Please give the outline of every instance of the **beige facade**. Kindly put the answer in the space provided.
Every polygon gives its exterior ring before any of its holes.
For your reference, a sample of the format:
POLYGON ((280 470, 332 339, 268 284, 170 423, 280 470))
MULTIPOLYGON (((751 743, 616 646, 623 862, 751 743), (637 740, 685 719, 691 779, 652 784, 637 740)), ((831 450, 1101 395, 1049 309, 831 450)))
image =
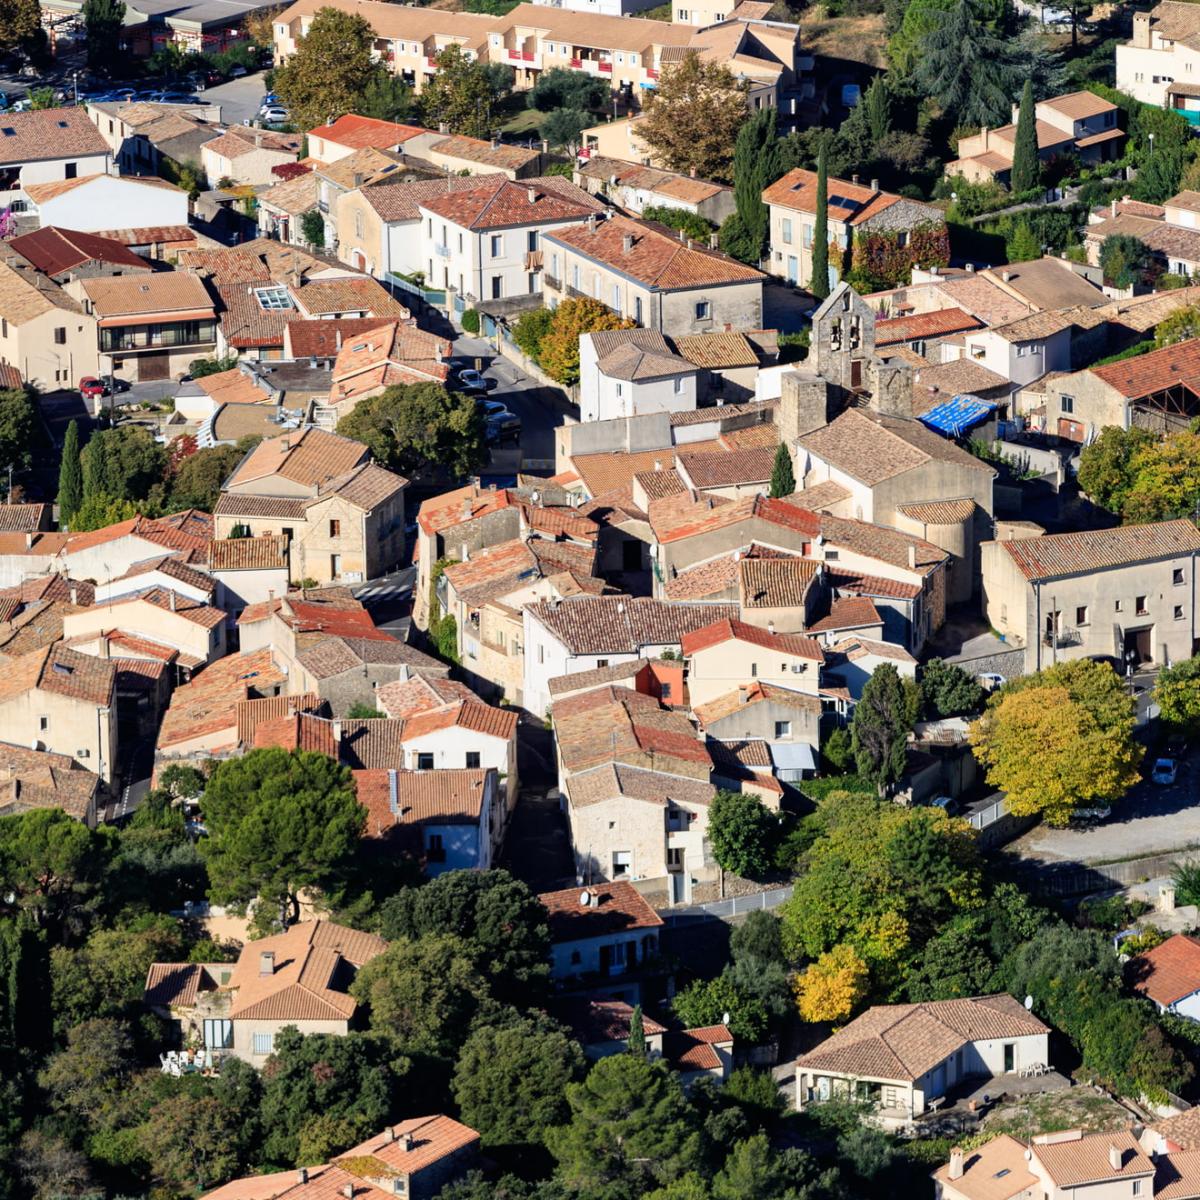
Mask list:
POLYGON ((689 661, 688 690, 693 707, 705 704, 734 690, 740 685, 759 683, 770 684, 815 696, 819 690, 821 653, 815 642, 807 653, 797 653, 781 643, 793 640, 785 635, 776 639, 768 635, 761 644, 732 637, 690 654, 686 638, 683 650, 689 661))
POLYGON ((184 597, 175 597, 177 607, 172 609, 170 598, 156 604, 139 598, 125 597, 108 604, 99 604, 63 615, 63 636, 82 652, 104 657, 106 652, 106 640, 100 636, 104 631, 120 628, 163 646, 169 646, 192 658, 208 664, 225 654, 225 625, 223 612, 205 605, 198 605, 184 597))
POLYGON ((97 374, 100 369, 95 317, 89 314, 65 292, 46 281, 47 287, 38 288, 36 273, 16 270, 0 264, 0 361, 16 367, 25 381, 45 391, 75 388, 83 377, 97 374))
POLYGON ((1125 531, 1101 531, 1097 534, 1058 535, 983 544, 982 551, 985 611, 989 622, 1015 647, 1026 648, 1026 669, 1031 672, 1061 661, 1096 655, 1167 665, 1191 657, 1197 647, 1196 568, 1200 544, 1183 526, 1188 522, 1168 522, 1161 526, 1125 527, 1125 531), (1054 561, 1052 544, 1065 537, 1101 542, 1109 532, 1149 531, 1174 526, 1181 533, 1176 550, 1155 553, 1151 542, 1144 557, 1107 567, 1099 557, 1091 568, 1082 563, 1072 572, 1037 570, 1038 558, 1054 561))
POLYGON ((388 250, 388 228, 374 207, 368 202, 359 188, 338 195, 333 213, 339 261, 381 277, 391 266, 388 250))
POLYGON ((202 169, 210 187, 215 187, 221 179, 227 178, 240 185, 270 186, 280 181, 272 172, 273 167, 296 161, 296 153, 290 150, 278 149, 267 145, 253 144, 237 135, 225 135, 203 145, 200 152, 202 169))
POLYGON ((633 116, 605 122, 588 128, 582 133, 582 144, 588 154, 659 167, 665 166, 661 161, 655 161, 654 153, 648 144, 638 135, 638 123, 644 118, 633 116))

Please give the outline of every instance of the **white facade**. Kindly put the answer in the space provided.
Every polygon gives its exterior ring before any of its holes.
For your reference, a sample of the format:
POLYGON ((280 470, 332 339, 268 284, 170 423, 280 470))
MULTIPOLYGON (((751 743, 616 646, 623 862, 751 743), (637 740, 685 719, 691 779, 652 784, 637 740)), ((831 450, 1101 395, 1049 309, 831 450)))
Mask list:
POLYGON ((54 569, 75 579, 90 579, 101 585, 123 576, 135 564, 164 556, 168 551, 161 543, 150 541, 134 534, 125 534, 106 541, 84 544, 82 548, 73 549, 69 540, 62 551, 54 569))
POLYGON ((434 819, 421 822, 422 843, 425 854, 425 873, 433 877, 452 870, 485 870, 491 867, 499 847, 497 832, 502 823, 498 821, 497 774, 489 770, 485 777, 484 793, 477 825, 460 822, 440 824, 434 819))
POLYGON ((600 370, 591 334, 580 337, 580 421, 599 421, 660 412, 674 413, 695 410, 697 406, 697 370, 650 379, 626 380, 606 375, 600 370))
POLYGON ((1051 371, 1070 371, 1070 329, 1066 328, 1046 337, 1019 341, 1009 341, 1000 331, 988 329, 974 331, 966 335, 963 357, 994 371, 1010 381, 1017 387, 1025 386, 1051 371))
POLYGON ((578 673, 606 665, 614 665, 637 660, 641 655, 634 653, 616 653, 596 655, 575 655, 525 609, 523 614, 524 675, 523 680, 523 697, 526 710, 536 715, 544 714, 549 708, 551 698, 547 681, 558 676, 578 673))
MULTIPOLYGON (((1168 85, 1172 83, 1200 84, 1200 51, 1188 45, 1184 40, 1165 37, 1155 29, 1154 12, 1133 13, 1133 33, 1130 42, 1116 46, 1116 85, 1119 90, 1145 103, 1160 106, 1166 106, 1168 85)), ((1200 98, 1191 98, 1185 103, 1188 108, 1200 109, 1200 98)))
POLYGON ((112 169, 111 153, 106 152, 75 157, 46 159, 22 164, 16 169, 19 173, 18 179, 11 188, 0 192, 0 205, 7 207, 15 202, 27 202, 24 190, 29 185, 54 183, 94 175, 107 175, 112 169))
MULTIPOLYGON (((142 573, 126 578, 115 579, 96 585, 94 605, 98 607, 109 601, 157 587, 184 596, 197 603, 209 604, 213 602, 211 593, 185 581, 155 570, 142 573)), ((165 548, 160 547, 160 552, 165 552, 165 548)))
POLYGON ((289 583, 289 567, 285 564, 278 567, 270 568, 228 570, 220 569, 213 572, 216 587, 214 604, 229 615, 230 622, 235 622, 238 614, 247 606, 287 594, 289 583))
POLYGON ((559 226, 561 222, 507 228, 472 230, 437 215, 422 206, 420 210, 420 268, 431 287, 448 287, 473 300, 493 300, 541 293, 541 273, 527 268, 527 256, 541 249, 542 233, 559 226))
POLYGON ((532 0, 535 4, 591 14, 618 17, 635 15, 655 6, 654 0, 532 0))
POLYGON ((53 225, 82 232, 96 232, 118 228, 142 228, 168 226, 188 226, 188 194, 160 180, 146 182, 134 177, 97 175, 58 195, 44 199, 34 205, 42 227, 53 225))

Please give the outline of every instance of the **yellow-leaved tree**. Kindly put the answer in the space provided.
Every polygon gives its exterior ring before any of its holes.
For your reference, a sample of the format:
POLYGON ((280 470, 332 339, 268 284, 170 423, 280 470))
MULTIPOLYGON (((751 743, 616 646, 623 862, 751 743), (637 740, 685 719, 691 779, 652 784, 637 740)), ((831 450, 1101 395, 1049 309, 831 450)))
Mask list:
POLYGON ((557 382, 570 385, 579 382, 579 339, 581 335, 604 330, 618 330, 636 328, 636 322, 621 317, 598 300, 584 297, 564 301, 555 309, 548 331, 542 336, 538 349, 538 363, 557 382))
POLYGON ((1021 680, 998 693, 983 716, 970 727, 969 739, 991 785, 1006 792, 1011 811, 1017 815, 1042 815, 1049 824, 1064 825, 1078 808, 1119 799, 1137 779, 1142 749, 1133 739, 1134 713, 1132 700, 1124 693, 1120 680, 1108 666, 1085 659, 1061 664, 1021 680))
POLYGON ((795 979, 795 991, 798 1011, 804 1020, 812 1022, 843 1022, 849 1018, 858 1004, 866 997, 869 983, 869 972, 866 964, 852 946, 842 943, 823 954, 795 979))

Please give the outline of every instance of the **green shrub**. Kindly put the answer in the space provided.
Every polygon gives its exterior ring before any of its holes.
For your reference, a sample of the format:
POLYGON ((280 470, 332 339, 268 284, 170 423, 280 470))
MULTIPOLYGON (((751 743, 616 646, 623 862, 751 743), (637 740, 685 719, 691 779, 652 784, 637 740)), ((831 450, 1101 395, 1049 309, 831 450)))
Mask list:
POLYGON ((476 309, 472 308, 466 310, 462 316, 461 322, 464 332, 474 335, 478 334, 480 330, 480 316, 476 309))

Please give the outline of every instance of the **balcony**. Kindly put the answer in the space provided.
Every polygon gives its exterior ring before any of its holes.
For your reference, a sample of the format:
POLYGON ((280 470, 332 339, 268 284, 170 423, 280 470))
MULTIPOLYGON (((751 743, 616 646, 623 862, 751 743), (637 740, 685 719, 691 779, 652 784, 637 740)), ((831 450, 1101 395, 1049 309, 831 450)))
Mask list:
POLYGON ((444 244, 435 244, 433 248, 435 255, 444 258, 449 258, 451 254, 450 248, 444 244))
POLYGON ((563 288, 562 280, 545 272, 543 274, 543 286, 560 292, 563 288))

